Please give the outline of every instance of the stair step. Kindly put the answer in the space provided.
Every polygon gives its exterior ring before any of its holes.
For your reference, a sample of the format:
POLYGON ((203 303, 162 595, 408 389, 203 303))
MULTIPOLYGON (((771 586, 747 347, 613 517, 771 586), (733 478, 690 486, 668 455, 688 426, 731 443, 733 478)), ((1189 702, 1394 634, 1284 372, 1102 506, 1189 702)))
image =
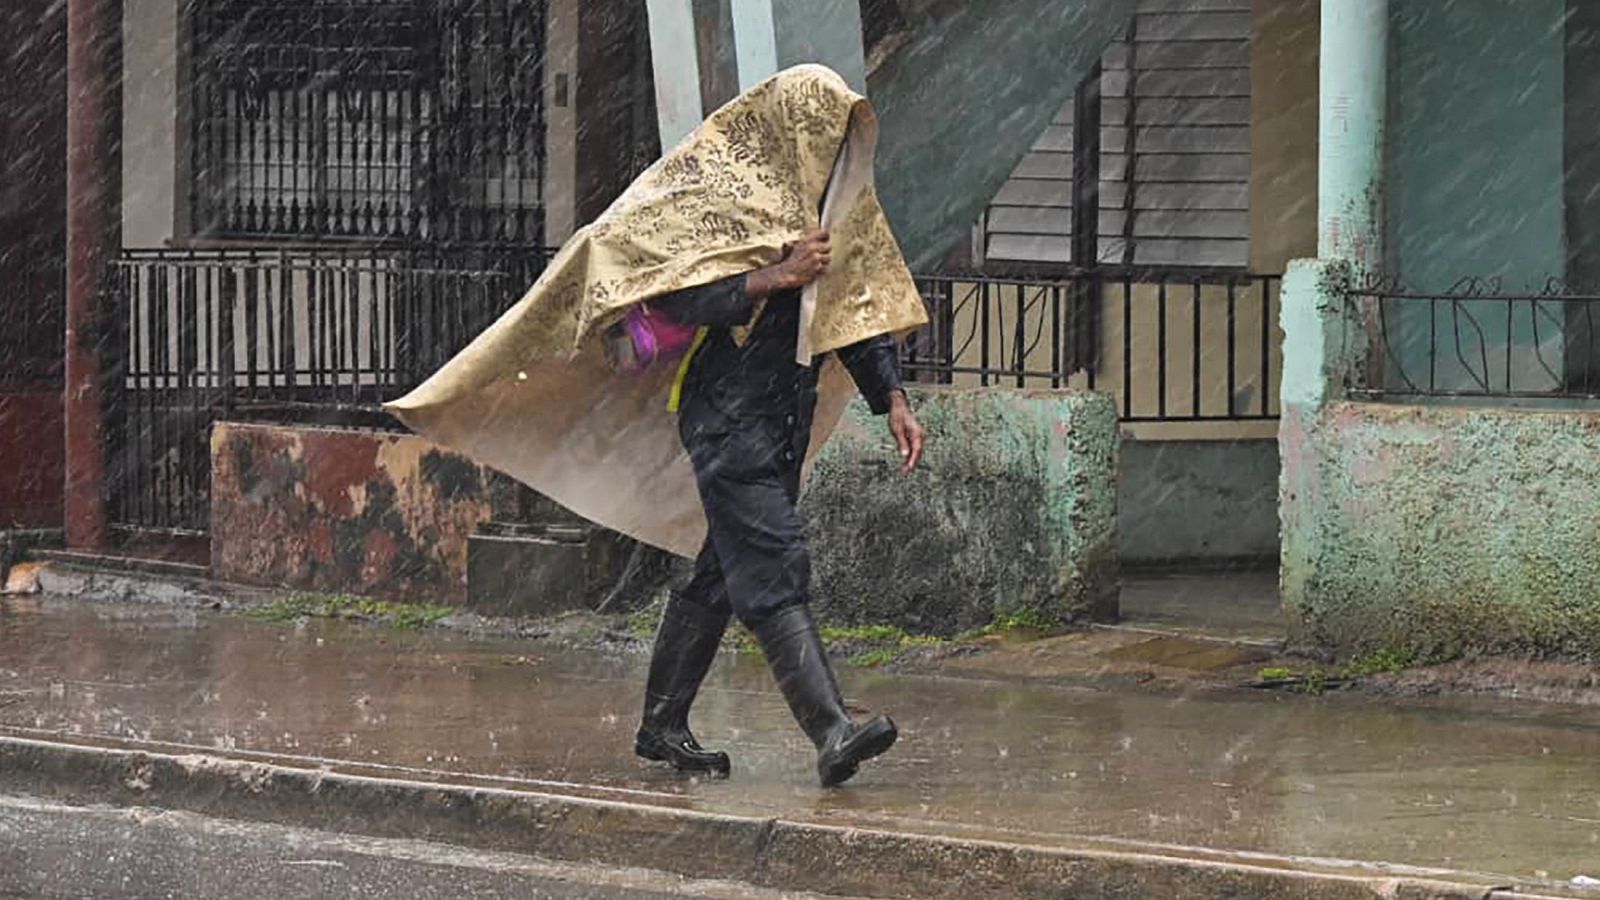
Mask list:
POLYGON ((478 612, 494 615, 546 615, 583 608, 589 592, 590 556, 587 541, 557 540, 541 535, 499 535, 478 533, 470 536, 468 546, 468 606, 478 612))
POLYGON ((207 565, 127 555, 112 552, 58 549, 35 549, 30 555, 35 560, 80 568, 180 577, 209 578, 211 568, 207 565))
POLYGON ((586 542, 592 533, 592 529, 586 526, 563 523, 549 523, 535 522, 531 523, 491 521, 478 526, 476 534, 481 536, 511 540, 522 540, 580 544, 586 542))

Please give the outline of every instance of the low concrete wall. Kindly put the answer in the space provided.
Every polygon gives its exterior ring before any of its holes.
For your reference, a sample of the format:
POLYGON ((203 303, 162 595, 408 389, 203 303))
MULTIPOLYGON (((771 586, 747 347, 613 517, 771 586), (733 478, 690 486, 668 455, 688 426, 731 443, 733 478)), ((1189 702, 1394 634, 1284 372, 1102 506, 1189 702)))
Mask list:
POLYGON ((1286 413, 1283 423, 1283 598, 1296 639, 1343 652, 1378 647, 1450 654, 1473 651, 1554 654, 1585 658, 1600 656, 1600 412, 1524 412, 1501 408, 1419 407, 1334 401, 1286 413))
POLYGON ((479 465, 414 436, 364 430, 223 423, 212 429, 211 563, 216 577, 237 582, 389 597, 422 602, 465 603, 468 538, 491 511, 488 476, 479 465))
POLYGON ((1279 552, 1277 489, 1279 470, 1278 448, 1275 440, 1195 441, 1124 439, 1118 464, 1119 553, 1123 566, 1262 564, 1275 566, 1279 552))
MULTIPOLYGON (((819 609, 834 621, 867 624, 893 623, 917 632, 951 634, 1027 609, 1061 622, 1114 619, 1117 613, 1116 492, 1117 421, 1111 398, 1085 392, 918 391, 915 400, 931 439, 922 470, 904 479, 884 422, 857 404, 820 459, 801 509, 808 522, 819 609)), ((469 543, 493 541, 479 530, 495 513, 491 472, 415 436, 365 430, 219 422, 212 434, 212 568, 217 577, 236 582, 450 603, 467 603, 469 543)), ((573 572, 564 581, 517 576, 531 584, 612 583, 590 572, 584 545, 561 557, 530 559, 548 574, 569 555, 573 572)), ((539 610, 585 606, 592 597, 540 597, 539 610)))
POLYGON ((893 623, 915 632, 947 635, 992 622, 996 617, 1029 609, 1059 621, 1115 619, 1119 584, 1116 539, 1117 412, 1111 397, 1087 392, 937 389, 914 391, 913 401, 930 436, 923 467, 909 478, 898 475, 899 458, 884 423, 858 402, 819 459, 802 504, 812 553, 815 600, 823 617, 842 623, 893 623))

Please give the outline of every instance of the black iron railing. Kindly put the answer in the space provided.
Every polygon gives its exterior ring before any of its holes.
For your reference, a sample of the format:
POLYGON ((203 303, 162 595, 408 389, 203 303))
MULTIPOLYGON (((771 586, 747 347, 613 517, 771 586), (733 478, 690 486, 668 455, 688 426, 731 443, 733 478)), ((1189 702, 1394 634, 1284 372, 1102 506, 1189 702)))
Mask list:
MULTIPOLYGON (((539 276, 550 251, 528 248, 424 250, 125 251, 115 277, 120 327, 112 374, 113 521, 128 527, 204 531, 209 505, 209 430, 221 417, 394 427, 378 406, 421 382, 483 330, 539 276)), ((993 279, 941 276, 920 279, 932 320, 903 350, 909 376, 932 383, 1105 390, 1115 395, 1125 422, 1176 422, 1267 419, 1275 416, 1277 277, 1202 273, 1094 272, 1047 280, 993 279)))
POLYGON ((421 382, 487 326, 536 279, 549 255, 545 249, 531 247, 442 251, 126 251, 119 262, 116 279, 120 328, 112 374, 112 458, 116 471, 112 520, 129 526, 203 531, 209 502, 209 428, 219 418, 232 417, 390 425, 377 406, 421 382))
POLYGON ((188 47, 190 209, 196 234, 207 237, 265 237, 302 240, 437 241, 531 244, 542 241, 546 0, 185 0, 188 47))
POLYGON ((937 383, 1049 388, 1078 387, 1107 391, 1116 397, 1124 422, 1257 420, 1277 418, 1277 372, 1280 359, 1277 317, 1281 276, 1219 272, 1096 270, 1040 279, 939 276, 918 279, 930 312, 930 324, 907 344, 903 364, 916 378, 937 383))
POLYGON ((1452 398, 1600 399, 1600 294, 1578 292, 1555 280, 1533 290, 1511 290, 1496 278, 1463 278, 1446 291, 1430 292, 1405 288, 1398 279, 1369 279, 1351 294, 1350 328, 1363 330, 1369 343, 1366 371, 1354 373, 1348 386, 1354 395, 1372 399, 1452 398))

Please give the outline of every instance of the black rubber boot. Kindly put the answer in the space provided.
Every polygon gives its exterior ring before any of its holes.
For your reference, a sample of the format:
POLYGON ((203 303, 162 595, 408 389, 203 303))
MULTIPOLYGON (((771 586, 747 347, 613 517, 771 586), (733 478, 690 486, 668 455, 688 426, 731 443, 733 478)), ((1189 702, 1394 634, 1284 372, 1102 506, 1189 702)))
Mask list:
POLYGON ((674 594, 667 604, 656 636, 647 683, 643 719, 636 737, 635 754, 648 760, 668 762, 678 770, 728 775, 731 761, 726 753, 709 751, 702 748, 688 727, 688 714, 699 688, 716 655, 730 614, 713 610, 674 594))
POLYGON ((858 726, 849 717, 818 630, 807 605, 787 607, 756 627, 755 634, 782 692, 800 726, 818 749, 818 776, 824 788, 841 784, 855 775, 860 763, 886 752, 899 736, 895 724, 886 716, 878 716, 858 726))

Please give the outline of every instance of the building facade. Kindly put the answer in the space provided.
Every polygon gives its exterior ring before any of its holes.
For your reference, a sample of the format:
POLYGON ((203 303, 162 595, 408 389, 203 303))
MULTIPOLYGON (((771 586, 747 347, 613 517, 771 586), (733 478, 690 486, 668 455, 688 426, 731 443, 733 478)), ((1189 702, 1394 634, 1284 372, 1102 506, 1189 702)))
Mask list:
MULTIPOLYGON (((547 255, 708 110, 764 74, 797 61, 825 60, 871 95, 884 122, 879 191, 921 276, 933 323, 906 348, 906 367, 919 380, 948 386, 1100 390, 1115 399, 1124 438, 1119 496, 1124 560, 1170 564, 1282 560, 1287 606, 1313 640, 1346 644, 1318 598, 1336 569, 1419 596, 1440 557, 1373 550, 1358 565, 1342 552, 1354 523, 1316 511, 1339 467, 1384 471, 1326 455, 1317 440, 1356 413, 1538 405, 1581 417, 1594 392, 1592 298, 1577 291, 1600 263, 1593 199, 1600 176, 1590 101, 1599 89, 1595 12, 1578 0, 1434 5, 1408 0, 1030 0, 1005 14, 956 0, 754 3, 707 0, 69 0, 27 0, 7 7, 3 176, 0 207, 5 325, 0 346, 0 473, 0 510, 7 528, 64 527, 69 545, 134 552, 156 537, 208 559, 214 423, 239 420, 282 427, 385 426, 376 404, 422 379, 522 292, 547 255)), ((510 533, 545 514, 537 500, 511 492, 482 516, 510 533)), ((1505 551, 1493 579, 1538 567, 1515 540, 1475 535, 1505 551)))

